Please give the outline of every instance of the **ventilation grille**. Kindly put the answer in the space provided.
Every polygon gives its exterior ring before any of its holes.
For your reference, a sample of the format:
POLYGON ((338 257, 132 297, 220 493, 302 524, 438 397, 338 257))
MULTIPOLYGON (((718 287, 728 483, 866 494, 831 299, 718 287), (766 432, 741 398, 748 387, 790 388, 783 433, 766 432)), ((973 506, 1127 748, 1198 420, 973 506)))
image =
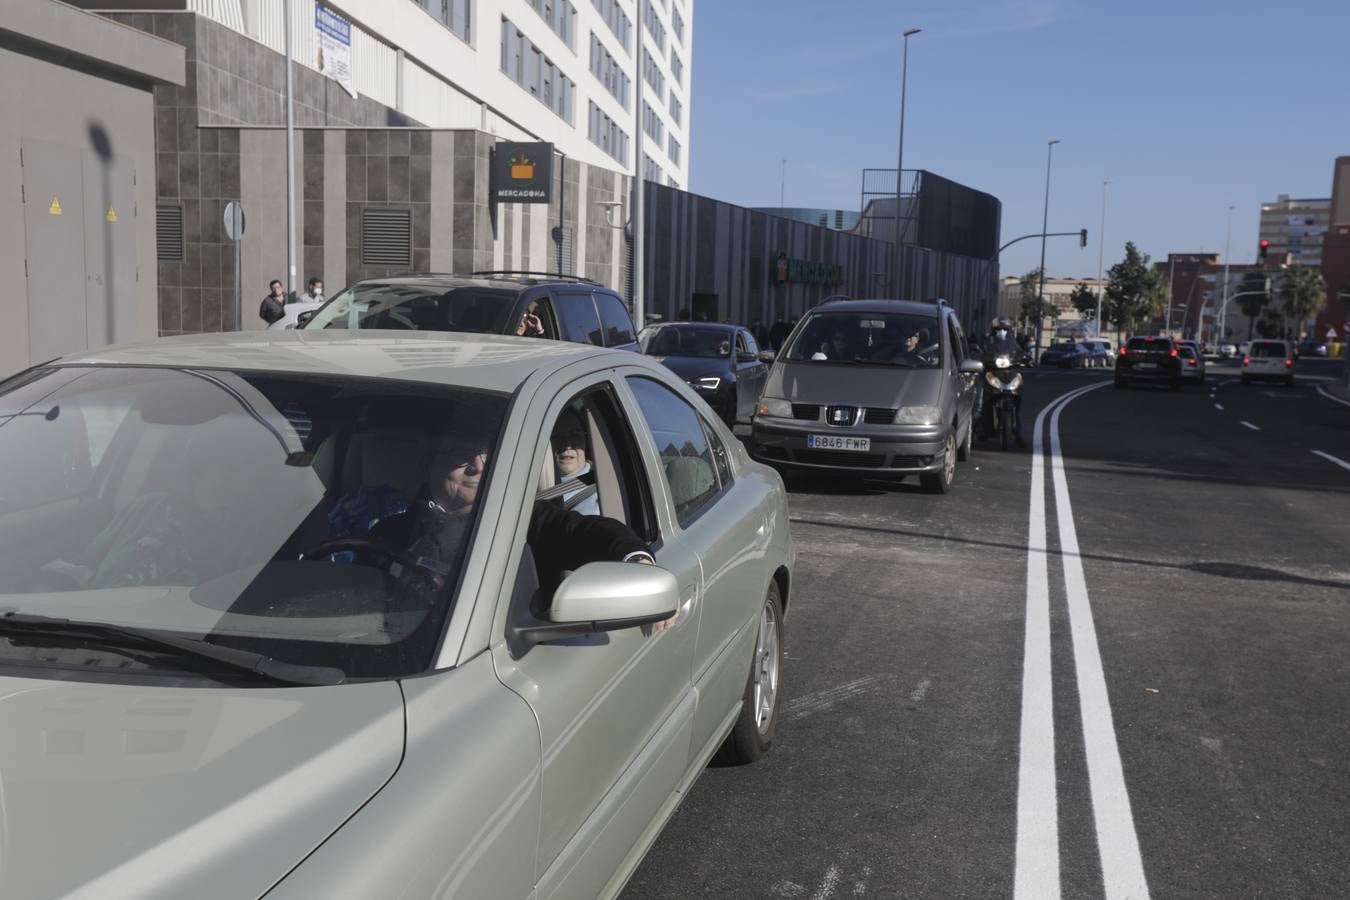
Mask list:
POLYGON ((363 265, 411 268, 411 211, 406 209, 365 209, 362 213, 361 257, 363 265))
POLYGON ((156 211, 156 240, 158 261, 179 262, 184 260, 183 237, 183 207, 178 205, 158 205, 156 211))

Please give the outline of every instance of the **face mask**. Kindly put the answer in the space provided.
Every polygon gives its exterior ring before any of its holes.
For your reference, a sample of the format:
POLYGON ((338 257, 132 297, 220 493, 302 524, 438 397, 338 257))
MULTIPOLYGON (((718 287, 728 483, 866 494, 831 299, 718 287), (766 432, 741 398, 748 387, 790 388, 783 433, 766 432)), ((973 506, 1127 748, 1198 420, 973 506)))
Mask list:
POLYGON ((1007 335, 1007 331, 1003 329, 997 329, 994 333, 996 339, 1001 340, 1005 339, 1007 335))

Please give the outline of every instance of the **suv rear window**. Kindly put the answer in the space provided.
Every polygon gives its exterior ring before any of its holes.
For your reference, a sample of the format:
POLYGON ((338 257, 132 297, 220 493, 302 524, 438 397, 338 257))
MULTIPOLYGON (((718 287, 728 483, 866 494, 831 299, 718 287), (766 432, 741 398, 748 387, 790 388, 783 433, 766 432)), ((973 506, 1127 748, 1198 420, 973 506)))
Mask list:
POLYGON ((1145 338, 1131 338, 1127 345, 1127 349, 1131 351, 1152 352, 1168 353, 1173 349, 1171 341, 1167 339, 1145 338))
POLYGON ((1251 345, 1249 356, 1257 358, 1282 358, 1286 356, 1286 346, 1281 342, 1256 342, 1251 345))

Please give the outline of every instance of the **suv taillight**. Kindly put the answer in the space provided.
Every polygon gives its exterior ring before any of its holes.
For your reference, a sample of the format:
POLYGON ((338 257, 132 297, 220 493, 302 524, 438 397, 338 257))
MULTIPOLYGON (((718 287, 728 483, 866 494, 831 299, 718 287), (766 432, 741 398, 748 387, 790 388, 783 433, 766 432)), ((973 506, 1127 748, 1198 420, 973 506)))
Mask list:
POLYGON ((1250 359, 1248 356, 1244 356, 1242 360, 1242 365, 1245 366, 1249 365, 1250 359))
POLYGON ((1286 358, 1284 364, 1288 367, 1292 367, 1294 364, 1294 359, 1286 358))
POLYGON ((1174 358, 1178 356, 1178 352, 1176 348, 1172 348, 1170 352, 1170 356, 1174 358))
POLYGON ((1123 357, 1128 355, 1128 350, 1124 347, 1120 347, 1118 356, 1123 357))

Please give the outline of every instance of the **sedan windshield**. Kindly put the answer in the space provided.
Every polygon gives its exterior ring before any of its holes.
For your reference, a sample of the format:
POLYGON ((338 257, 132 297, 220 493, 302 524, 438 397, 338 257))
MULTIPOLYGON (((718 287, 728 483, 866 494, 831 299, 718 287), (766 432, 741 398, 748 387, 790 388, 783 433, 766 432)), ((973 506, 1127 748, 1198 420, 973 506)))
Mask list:
POLYGON ((446 284, 427 281, 400 281, 391 283, 373 282, 358 284, 343 291, 315 313, 314 317, 302 327, 309 330, 333 328, 346 329, 422 330, 503 334, 517 295, 514 291, 468 286, 446 288, 446 284))
POLYGON ((878 312, 835 311, 813 313, 802 323, 796 337, 781 355, 789 361, 807 361, 849 364, 898 366, 912 368, 935 368, 941 364, 941 331, 936 317, 917 314, 878 312))
POLYGON ((702 327, 694 325, 669 325, 644 330, 640 336, 641 351, 648 355, 667 357, 706 358, 726 358, 731 355, 733 332, 723 328, 702 327))
MULTIPOLYGON (((487 479, 507 400, 504 395, 363 379, 164 369, 76 367, 38 370, 0 385, 0 610, 161 633, 261 654, 287 664, 337 668, 348 678, 402 676, 427 669, 454 597, 473 526, 479 487, 487 479)), ((0 665, 31 661, 40 637, 0 632, 0 665)), ((99 663, 99 654, 77 653, 61 663, 95 669, 127 662, 99 663)))

